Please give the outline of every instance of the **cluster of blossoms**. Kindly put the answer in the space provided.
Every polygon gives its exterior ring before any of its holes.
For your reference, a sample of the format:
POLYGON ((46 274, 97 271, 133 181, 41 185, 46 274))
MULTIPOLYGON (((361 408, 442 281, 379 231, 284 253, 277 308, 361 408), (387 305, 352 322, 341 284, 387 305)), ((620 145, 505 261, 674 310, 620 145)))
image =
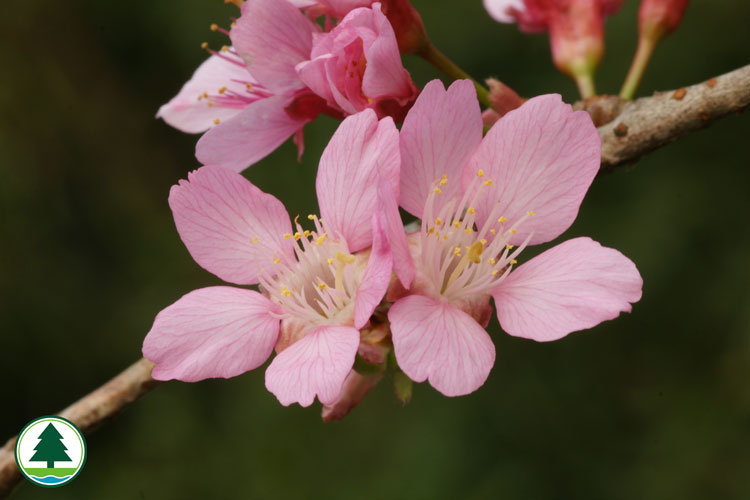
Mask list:
MULTIPOLYGON (((398 396, 406 400, 411 381, 426 382, 446 396, 467 395, 483 385, 495 361, 495 347, 486 329, 494 313, 505 333, 538 341, 552 341, 625 313, 641 298, 642 278, 629 258, 586 237, 563 242, 520 264, 521 255, 528 246, 551 242, 570 227, 600 166, 601 140, 587 112, 574 110, 553 93, 523 101, 513 92, 514 105, 483 120, 474 82, 460 78, 447 88, 437 79, 418 90, 401 63, 400 53, 416 48, 425 29, 408 1, 376 3, 365 0, 247 0, 228 34, 233 45, 211 55, 174 99, 160 109, 160 116, 182 131, 207 133, 198 141, 197 157, 204 165, 171 189, 169 200, 179 235, 197 264, 229 283, 258 289, 220 286, 192 291, 159 313, 143 344, 144 356, 156 363, 153 378, 189 381, 236 376, 269 362, 265 376, 266 387, 283 405, 322 402, 324 419, 342 418, 390 370, 394 371, 398 396), (321 214, 290 217, 280 200, 260 190, 239 173, 296 134, 301 149, 301 128, 322 112, 343 120, 320 158, 315 187, 321 214), (399 208, 420 220, 407 233, 399 208)), ((574 9, 575 1, 486 1, 487 7, 500 20, 516 19, 524 29, 555 29, 559 16, 541 7, 561 5, 574 9)), ((601 1, 596 10, 597 22, 620 3, 601 1)))

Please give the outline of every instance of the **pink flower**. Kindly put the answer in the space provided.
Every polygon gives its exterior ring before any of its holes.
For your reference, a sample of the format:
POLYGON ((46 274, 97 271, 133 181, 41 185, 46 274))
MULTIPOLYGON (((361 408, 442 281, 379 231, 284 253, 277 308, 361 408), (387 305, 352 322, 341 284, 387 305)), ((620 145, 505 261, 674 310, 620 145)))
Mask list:
POLYGON ((169 200, 179 234, 197 263, 223 280, 240 285, 260 284, 263 292, 222 286, 194 290, 160 312, 144 341, 143 355, 156 363, 152 376, 159 380, 196 381, 213 377, 233 377, 262 365, 275 349, 279 352, 266 371, 266 387, 284 404, 310 405, 316 396, 325 405, 337 400, 345 379, 351 370, 360 341, 359 329, 367 324, 372 313, 384 295, 390 281, 393 263, 390 247, 405 248, 406 242, 402 227, 389 225, 398 215, 396 202, 399 171, 398 133, 390 117, 378 122, 375 112, 369 110, 345 119, 321 157, 317 181, 317 191, 322 217, 308 216, 314 227, 306 231, 295 218, 294 229, 282 204, 230 169, 203 166, 171 190, 169 200))
POLYGON ((302 127, 322 113, 339 118, 371 107, 380 116, 402 117, 416 95, 416 89, 401 62, 394 33, 377 3, 370 9, 355 9, 330 33, 325 34, 293 4, 285 0, 247 0, 242 7, 242 14, 228 34, 234 45, 212 55, 197 71, 176 97, 160 109, 158 116, 180 130, 196 133, 208 130, 198 142, 195 155, 202 164, 221 166, 240 171, 268 155, 294 134, 302 154, 302 127), (345 37, 349 43, 341 45, 345 37))
POLYGON ((499 22, 508 23, 517 22, 521 30, 530 33, 549 31, 553 60, 559 70, 575 78, 592 74, 602 57, 604 48, 603 33, 603 18, 607 15, 615 14, 624 0, 484 0, 484 5, 491 16, 499 22))
POLYGON ((380 4, 376 3, 370 8, 361 8, 351 11, 331 32, 315 35, 310 60, 299 64, 296 69, 302 81, 319 96, 323 97, 330 106, 351 114, 369 108, 375 109, 379 116, 389 115, 397 118, 404 113, 416 96, 417 90, 408 73, 403 67, 393 28, 381 11, 380 4))
MULTIPOLYGON (((581 202, 600 165, 600 137, 586 112, 575 112, 556 95, 537 96, 503 116, 482 139, 482 118, 471 81, 457 81, 446 91, 438 80, 428 83, 406 118, 401 131, 401 207, 422 220, 420 231, 408 237, 417 274, 409 291, 395 283, 387 298, 396 300, 389 312, 395 355, 402 370, 417 383, 426 380, 446 396, 469 394, 484 383, 495 361, 495 348, 485 329, 491 315, 490 298, 494 299, 500 325, 509 335, 550 342, 617 316, 641 298, 642 279, 633 263, 620 253, 585 237, 568 240, 517 267, 517 260, 526 246, 551 241, 567 229, 576 217, 581 202)), ((401 251, 394 249, 394 257, 398 262, 401 251)))

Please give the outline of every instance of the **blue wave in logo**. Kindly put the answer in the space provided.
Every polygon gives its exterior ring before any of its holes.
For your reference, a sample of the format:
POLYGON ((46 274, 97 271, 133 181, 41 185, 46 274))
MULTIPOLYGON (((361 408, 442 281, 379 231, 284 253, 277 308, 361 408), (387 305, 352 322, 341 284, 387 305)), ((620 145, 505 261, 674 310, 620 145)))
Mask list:
POLYGON ((62 477, 51 476, 40 477, 31 475, 31 477, 40 482, 47 484, 58 484, 67 481, 71 477, 70 475, 62 477))

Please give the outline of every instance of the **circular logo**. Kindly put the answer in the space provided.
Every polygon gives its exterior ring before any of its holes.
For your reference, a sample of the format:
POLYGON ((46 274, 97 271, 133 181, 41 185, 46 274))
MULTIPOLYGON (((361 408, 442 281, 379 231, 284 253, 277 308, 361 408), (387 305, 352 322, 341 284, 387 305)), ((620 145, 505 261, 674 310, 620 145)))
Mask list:
POLYGON ((83 435, 73 423, 64 418, 53 416, 48 416, 35 419, 28 423, 21 431, 16 442, 15 451, 15 457, 18 468, 29 481, 44 487, 59 487, 73 480, 81 471, 85 463, 87 450, 83 435))

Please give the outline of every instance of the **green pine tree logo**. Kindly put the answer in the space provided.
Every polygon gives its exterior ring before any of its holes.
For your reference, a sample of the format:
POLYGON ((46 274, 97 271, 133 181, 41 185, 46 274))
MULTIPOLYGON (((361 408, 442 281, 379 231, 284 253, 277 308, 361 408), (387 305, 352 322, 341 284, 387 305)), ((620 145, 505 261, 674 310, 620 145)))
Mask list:
POLYGON ((41 440, 34 449, 36 453, 31 457, 30 461, 41 461, 47 463, 47 468, 54 468, 54 462, 58 461, 67 462, 72 461, 66 452, 67 450, 62 441, 63 437, 51 422, 50 422, 37 438, 41 440))

